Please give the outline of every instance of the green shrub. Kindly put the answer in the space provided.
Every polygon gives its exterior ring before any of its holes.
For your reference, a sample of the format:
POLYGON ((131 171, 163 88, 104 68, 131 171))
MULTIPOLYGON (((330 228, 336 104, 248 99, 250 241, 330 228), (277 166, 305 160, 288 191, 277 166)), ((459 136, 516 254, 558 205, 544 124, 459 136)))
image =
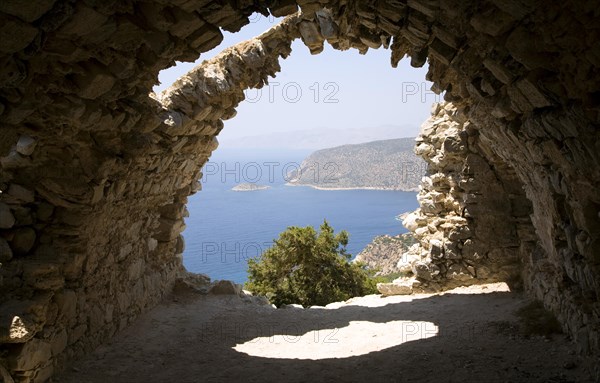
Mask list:
POLYGON ((248 260, 249 279, 245 288, 257 294, 264 295, 277 306, 285 304, 298 303, 304 306, 317 305, 325 305, 332 302, 343 301, 355 296, 361 296, 376 292, 375 284, 367 275, 363 265, 350 263, 351 255, 345 252, 348 241, 348 233, 344 230, 335 235, 332 227, 325 220, 318 234, 313 227, 288 227, 274 242, 273 246, 263 252, 259 258, 248 260))

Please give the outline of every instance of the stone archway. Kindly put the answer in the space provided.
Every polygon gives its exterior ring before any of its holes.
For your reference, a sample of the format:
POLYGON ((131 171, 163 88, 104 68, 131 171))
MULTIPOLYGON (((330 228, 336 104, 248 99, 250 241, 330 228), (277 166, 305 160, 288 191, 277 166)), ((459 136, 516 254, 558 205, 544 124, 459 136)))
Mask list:
MULTIPOLYGON (((181 1, 168 5, 159 1, 91 4, 41 0, 31 7, 7 0, 0 7, 4 27, 0 27, 2 71, 0 100, 2 173, 0 178, 2 318, 0 323, 3 365, 20 381, 42 381, 67 360, 84 353, 131 322, 141 311, 155 304, 174 283, 181 269, 183 218, 187 196, 199 189, 200 168, 216 145, 215 137, 243 98, 243 89, 259 86, 279 70, 278 59, 290 53, 290 40, 300 37, 313 53, 319 53, 325 40, 337 49, 390 47, 394 66, 406 53, 415 67, 430 61, 429 78, 451 103, 436 112, 448 131, 422 135, 420 148, 447 180, 456 179, 462 191, 432 179, 429 196, 446 199, 448 211, 467 206, 469 230, 479 233, 477 250, 466 250, 465 222, 457 218, 454 226, 442 227, 444 242, 437 238, 438 226, 420 232, 423 251, 435 260, 421 266, 421 280, 426 283, 467 282, 465 278, 497 278, 522 272, 526 288, 555 312, 566 330, 588 351, 599 351, 598 315, 600 232, 598 105, 598 80, 591 74, 597 71, 600 53, 591 42, 598 33, 593 5, 540 6, 536 1, 467 3, 449 1, 298 2, 303 12, 250 42, 231 48, 178 81, 171 89, 151 100, 147 95, 159 70, 178 60, 191 60, 223 39, 218 28, 235 31, 245 24, 252 11, 268 12, 254 3, 181 1), (488 264, 457 262, 452 256, 482 255, 488 264), (492 242, 489 224, 495 232, 512 236, 506 243, 492 242), (488 261, 496 254, 510 269, 495 270, 488 261), (485 175, 491 193, 472 193, 485 175), (486 210, 477 212, 477 198, 497 213, 492 220, 486 210)), ((281 1, 268 8, 273 15, 291 14, 298 8, 294 2, 281 1)))

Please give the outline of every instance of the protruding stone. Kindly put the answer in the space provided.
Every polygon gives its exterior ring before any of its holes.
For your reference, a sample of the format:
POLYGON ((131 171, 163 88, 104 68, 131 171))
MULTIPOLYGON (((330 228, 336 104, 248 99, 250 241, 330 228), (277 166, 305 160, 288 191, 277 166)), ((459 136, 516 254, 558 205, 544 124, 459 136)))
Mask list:
POLYGON ((275 2, 275 5, 271 6, 269 9, 271 13, 274 17, 282 17, 296 12, 298 8, 296 1, 292 0, 279 0, 275 2))
POLYGON ((12 251, 8 243, 4 238, 0 237, 0 263, 9 261, 13 256, 12 251))
POLYGON ((302 21, 299 25, 299 30, 302 37, 302 40, 309 49, 312 54, 316 54, 320 53, 323 49, 323 44, 324 38, 320 33, 315 23, 307 21, 302 21))
POLYGON ((26 255, 33 247, 35 243, 36 238, 36 234, 33 229, 28 227, 23 227, 25 228, 20 228, 14 231, 13 236, 11 243, 11 247, 15 255, 26 255))
POLYGON ((30 156, 33 152, 37 144, 37 142, 34 138, 27 136, 21 136, 18 141, 16 147, 16 151, 21 154, 25 156, 30 156))
POLYGON ((378 291, 384 296, 403 295, 409 295, 413 293, 412 282, 410 279, 408 282, 398 282, 394 281, 393 283, 378 283, 377 286, 378 291))
POLYGON ((27 22, 32 22, 39 19, 42 15, 50 10, 57 0, 32 0, 24 2, 19 0, 3 0, 0 3, 0 12, 16 16, 27 22))
POLYGON ((21 168, 27 166, 28 162, 24 157, 15 150, 11 150, 8 155, 0 159, 0 163, 5 170, 21 168))
POLYGON ((7 54, 11 54, 19 51, 25 48, 31 43, 38 33, 38 30, 29 24, 22 22, 17 19, 8 19, 4 18, 0 24, 0 52, 7 54))
POLYGON ((8 194, 18 199, 24 203, 30 203, 34 202, 34 192, 20 185, 16 184, 10 184, 7 193, 8 194))
POLYGON ((231 281, 227 280, 219 280, 214 282, 209 291, 210 294, 221 295, 239 295, 241 292, 241 285, 236 284, 231 281))
POLYGON ((52 216, 54 212, 54 206, 45 202, 42 202, 38 207, 36 213, 38 219, 44 222, 48 222, 52 216))
POLYGON ((15 223, 15 218, 10 209, 6 204, 0 202, 0 229, 9 229, 13 227, 15 223))
POLYGON ((154 251, 157 247, 158 245, 158 241, 154 238, 148 238, 147 243, 149 253, 150 252, 154 251))
POLYGON ((38 339, 34 339, 25 344, 18 354, 13 356, 10 361, 10 366, 12 370, 19 371, 27 371, 46 364, 50 359, 52 355, 52 350, 51 346, 48 342, 38 339))

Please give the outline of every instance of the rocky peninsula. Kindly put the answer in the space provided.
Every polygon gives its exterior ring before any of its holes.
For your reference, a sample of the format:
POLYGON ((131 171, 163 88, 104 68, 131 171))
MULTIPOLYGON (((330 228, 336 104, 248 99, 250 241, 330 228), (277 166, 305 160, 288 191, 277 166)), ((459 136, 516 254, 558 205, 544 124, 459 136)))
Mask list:
POLYGON ((309 155, 302 163, 299 168, 290 173, 288 185, 293 186, 308 186, 318 189, 328 190, 361 189, 416 191, 426 168, 425 162, 414 154, 415 138, 400 138, 394 139, 374 141, 360 144, 345 145, 316 151, 309 155))

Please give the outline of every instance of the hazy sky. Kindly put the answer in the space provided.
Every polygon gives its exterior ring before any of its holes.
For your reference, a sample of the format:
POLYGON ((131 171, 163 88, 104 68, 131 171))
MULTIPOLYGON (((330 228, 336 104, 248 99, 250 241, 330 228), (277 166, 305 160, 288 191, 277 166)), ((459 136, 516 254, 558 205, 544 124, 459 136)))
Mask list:
MULTIPOLYGON (((403 59, 395 70, 390 64, 390 51, 385 49, 371 50, 365 55, 359 55, 356 50, 336 51, 327 44, 321 54, 312 56, 301 40, 293 42, 291 55, 285 60, 280 61, 282 70, 267 86, 260 90, 251 89, 246 92, 246 100, 239 105, 237 116, 225 122, 225 127, 219 138, 224 140, 269 133, 321 128, 343 129, 348 128, 365 128, 387 125, 406 126, 398 137, 417 135, 420 124, 429 116, 430 104, 440 98, 430 91, 431 83, 425 81, 426 68, 411 68, 408 59, 403 59)), ((224 41, 219 47, 202 55, 196 63, 179 63, 175 67, 162 71, 159 77, 162 85, 154 89, 159 91, 167 87, 179 77, 203 61, 214 56, 225 48, 258 35, 277 23, 273 18, 256 15, 251 18, 251 23, 235 34, 225 33, 224 41)))

